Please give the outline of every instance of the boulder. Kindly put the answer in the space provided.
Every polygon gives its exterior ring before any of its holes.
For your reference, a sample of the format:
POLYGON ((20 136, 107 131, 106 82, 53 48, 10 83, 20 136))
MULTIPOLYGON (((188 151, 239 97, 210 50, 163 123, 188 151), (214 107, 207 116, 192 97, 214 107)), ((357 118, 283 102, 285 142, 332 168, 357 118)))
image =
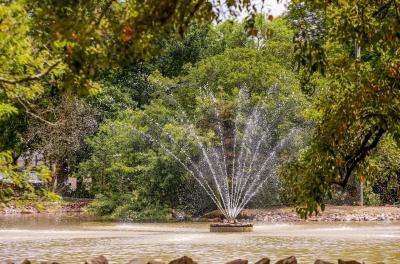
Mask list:
POLYGON ((168 263, 171 264, 197 264, 197 262, 192 260, 190 257, 184 256, 183 257, 173 260, 170 262, 168 263))
POLYGON ((32 262, 27 259, 25 259, 25 260, 20 263, 23 264, 32 264, 30 263, 32 262))
POLYGON ((131 260, 126 264, 147 264, 147 262, 141 259, 136 258, 131 260))
POLYGON ((41 261, 40 264, 59 264, 61 263, 50 261, 41 261))
POLYGON ((107 258, 102 255, 99 256, 90 258, 84 263, 87 264, 108 264, 108 262, 107 258))
POLYGON ((275 263, 276 264, 297 264, 297 259, 293 256, 283 259, 280 260, 275 263))
POLYGON ((248 264, 248 260, 237 259, 226 263, 227 264, 248 264))
POLYGON ((6 260, 5 264, 15 264, 15 262, 11 260, 6 260))
POLYGON ((270 264, 270 259, 266 257, 264 258, 263 258, 256 262, 255 264, 270 264))
POLYGON ((362 262, 357 261, 353 260, 349 260, 347 261, 340 259, 338 260, 338 264, 365 264, 362 262))
POLYGON ((148 262, 146 263, 148 264, 166 264, 166 263, 160 260, 152 260, 148 262))
POLYGON ((314 264, 334 264, 334 263, 321 260, 319 260, 319 259, 315 261, 314 264))

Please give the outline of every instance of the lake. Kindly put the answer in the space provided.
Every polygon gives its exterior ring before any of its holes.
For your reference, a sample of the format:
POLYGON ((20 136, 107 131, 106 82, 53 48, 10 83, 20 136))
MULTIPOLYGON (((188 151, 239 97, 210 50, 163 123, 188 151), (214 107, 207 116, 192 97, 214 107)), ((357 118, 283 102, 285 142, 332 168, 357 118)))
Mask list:
POLYGON ((96 221, 84 217, 63 215, 2 215, 0 219, 0 262, 10 259, 19 262, 26 258, 37 261, 52 260, 62 263, 83 263, 88 257, 103 254, 109 259, 110 263, 125 263, 134 258, 156 259, 170 260, 186 255, 201 263, 223 263, 237 258, 248 259, 250 263, 266 256, 274 261, 294 254, 302 264, 312 263, 318 258, 336 262, 338 258, 363 260, 367 263, 374 263, 381 261, 388 263, 400 263, 400 222, 369 222, 301 223, 279 224, 256 224, 253 233, 209 233, 209 223, 145 223, 139 224, 96 221))

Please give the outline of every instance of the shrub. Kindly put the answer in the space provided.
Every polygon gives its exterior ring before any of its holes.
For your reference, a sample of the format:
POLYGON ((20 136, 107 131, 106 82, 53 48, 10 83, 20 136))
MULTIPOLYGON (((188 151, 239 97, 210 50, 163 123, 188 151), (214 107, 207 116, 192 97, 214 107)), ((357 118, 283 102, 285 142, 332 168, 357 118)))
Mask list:
POLYGON ((95 200, 88 206, 88 212, 92 213, 96 215, 103 216, 116 220, 125 221, 166 221, 170 219, 172 210, 165 206, 150 202, 151 201, 138 200, 136 194, 132 193, 130 194, 111 194, 107 195, 101 194, 96 196, 95 200))

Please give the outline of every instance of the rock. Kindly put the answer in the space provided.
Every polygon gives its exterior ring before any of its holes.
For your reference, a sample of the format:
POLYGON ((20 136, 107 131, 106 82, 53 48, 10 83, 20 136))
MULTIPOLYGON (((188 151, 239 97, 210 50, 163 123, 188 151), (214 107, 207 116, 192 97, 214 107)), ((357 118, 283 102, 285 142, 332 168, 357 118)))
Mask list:
POLYGON ((22 262, 20 263, 23 264, 32 264, 30 263, 32 262, 27 259, 26 259, 22 262))
POLYGON ((147 264, 147 262, 141 259, 138 259, 136 258, 131 260, 126 264, 147 264))
POLYGON ((248 264, 248 260, 237 259, 226 263, 227 264, 248 264))
POLYGON ((85 264, 108 264, 108 260, 103 255, 99 255, 101 256, 93 257, 91 258, 86 261, 85 264))
POLYGON ((334 263, 321 260, 319 260, 319 259, 315 261, 314 264, 334 264, 334 263))
POLYGON ((266 257, 264 258, 263 258, 256 262, 255 264, 270 264, 270 259, 266 257))
POLYGON ((338 262, 338 264, 363 264, 365 263, 361 262, 353 260, 346 261, 341 259, 339 259, 338 262))
POLYGON ((178 259, 172 260, 172 261, 168 263, 170 264, 197 264, 197 262, 193 261, 190 257, 184 256, 178 259))
POLYGON ((293 256, 277 261, 275 264, 297 264, 297 259, 293 256))
POLYGON ((5 264, 15 264, 15 262, 11 260, 6 260, 5 264))
POLYGON ((50 261, 44 261, 40 262, 40 264, 59 264, 61 263, 50 261))
POLYGON ((174 210, 172 213, 172 218, 173 218, 178 221, 183 221, 187 219, 190 219, 189 215, 187 215, 184 211, 174 210))
POLYGON ((164 264, 166 263, 160 260, 152 260, 147 263, 148 264, 164 264))

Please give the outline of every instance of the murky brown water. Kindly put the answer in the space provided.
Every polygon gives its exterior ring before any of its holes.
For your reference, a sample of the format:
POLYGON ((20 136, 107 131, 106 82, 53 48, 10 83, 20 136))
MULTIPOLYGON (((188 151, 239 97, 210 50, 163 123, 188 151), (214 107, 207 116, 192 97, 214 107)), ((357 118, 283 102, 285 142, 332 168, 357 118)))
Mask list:
POLYGON ((194 223, 160 224, 126 224, 106 222, 97 222, 75 217, 61 217, 47 216, 35 217, 31 215, 25 216, 0 216, 0 261, 3 262, 7 259, 21 261, 26 258, 37 260, 56 260, 62 263, 81 263, 90 256, 104 254, 113 263, 125 263, 134 257, 149 258, 158 258, 169 260, 184 255, 188 255, 202 263, 222 263, 237 258, 245 258, 253 262, 265 256, 270 257, 273 261, 291 255, 296 255, 301 263, 308 264, 319 258, 336 262, 337 258, 360 259, 372 264, 381 261, 390 264, 400 263, 400 223, 387 222, 373 223, 321 223, 256 225, 254 233, 228 234, 209 233, 208 224, 194 223))

